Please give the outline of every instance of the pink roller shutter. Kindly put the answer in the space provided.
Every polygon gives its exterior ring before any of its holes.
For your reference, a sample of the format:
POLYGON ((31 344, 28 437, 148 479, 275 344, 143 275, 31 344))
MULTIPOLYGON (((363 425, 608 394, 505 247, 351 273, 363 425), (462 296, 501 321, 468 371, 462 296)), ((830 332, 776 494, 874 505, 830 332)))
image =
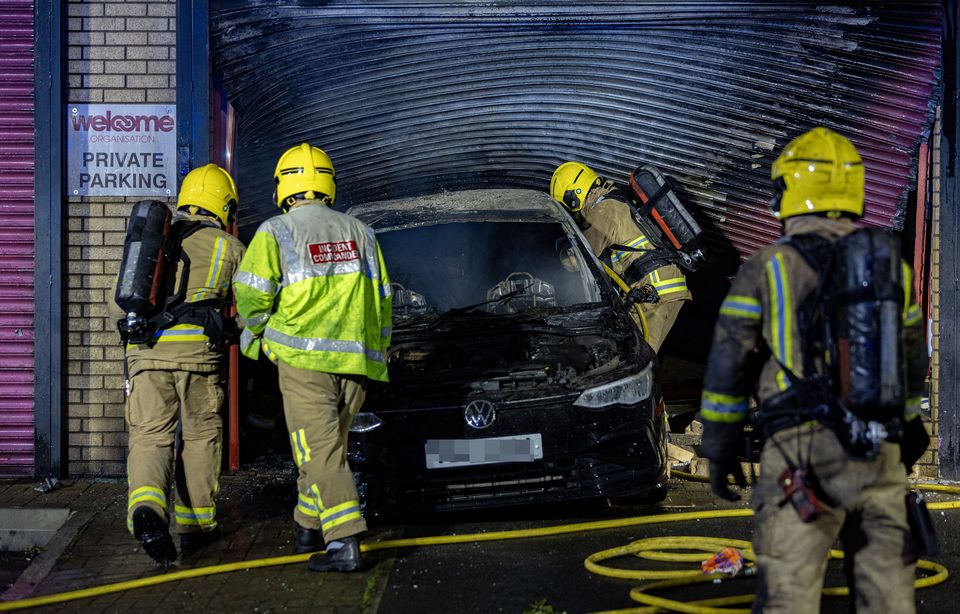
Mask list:
POLYGON ((0 476, 32 476, 34 461, 34 3, 29 0, 4 0, 0 6, 0 476))

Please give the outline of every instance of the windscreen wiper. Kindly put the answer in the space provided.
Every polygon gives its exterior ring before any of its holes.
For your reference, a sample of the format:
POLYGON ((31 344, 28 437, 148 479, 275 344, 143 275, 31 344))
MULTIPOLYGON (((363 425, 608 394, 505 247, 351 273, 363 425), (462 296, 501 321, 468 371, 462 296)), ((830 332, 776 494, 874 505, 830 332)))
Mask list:
POLYGON ((445 321, 453 317, 474 311, 478 308, 492 304, 500 305, 524 293, 533 286, 532 281, 530 284, 512 291, 500 297, 474 304, 452 309, 442 314, 432 323, 426 329, 431 330, 435 328, 445 321))

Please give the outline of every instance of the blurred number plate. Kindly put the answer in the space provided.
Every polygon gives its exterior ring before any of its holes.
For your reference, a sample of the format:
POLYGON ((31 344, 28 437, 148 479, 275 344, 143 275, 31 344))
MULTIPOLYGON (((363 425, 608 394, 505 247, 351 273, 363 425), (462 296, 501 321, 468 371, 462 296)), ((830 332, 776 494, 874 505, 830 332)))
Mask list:
POLYGON ((493 438, 465 439, 427 440, 425 446, 426 465, 428 469, 499 463, 530 462, 543 458, 542 438, 540 433, 493 438))

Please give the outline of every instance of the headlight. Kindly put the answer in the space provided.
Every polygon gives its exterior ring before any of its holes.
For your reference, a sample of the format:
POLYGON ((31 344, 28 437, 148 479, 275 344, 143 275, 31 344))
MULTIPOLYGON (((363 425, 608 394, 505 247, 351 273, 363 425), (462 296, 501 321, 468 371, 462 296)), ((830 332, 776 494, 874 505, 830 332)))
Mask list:
POLYGON ((652 365, 648 365, 644 370, 637 374, 584 391, 573 404, 580 407, 599 408, 617 404, 626 405, 633 405, 649 398, 651 394, 653 382, 652 365))
POLYGON ((361 412, 356 415, 353 420, 349 429, 352 432, 363 433, 375 430, 381 426, 383 422, 376 414, 367 412, 361 412))

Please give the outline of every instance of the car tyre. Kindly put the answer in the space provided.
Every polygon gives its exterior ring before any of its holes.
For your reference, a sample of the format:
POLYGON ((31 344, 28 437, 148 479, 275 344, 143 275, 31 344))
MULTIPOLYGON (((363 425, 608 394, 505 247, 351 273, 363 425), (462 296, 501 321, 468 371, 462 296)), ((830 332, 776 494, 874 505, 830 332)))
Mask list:
POLYGON ((630 506, 645 505, 654 505, 664 501, 669 491, 667 484, 661 484, 641 494, 622 497, 611 497, 607 499, 608 505, 611 507, 630 506))

